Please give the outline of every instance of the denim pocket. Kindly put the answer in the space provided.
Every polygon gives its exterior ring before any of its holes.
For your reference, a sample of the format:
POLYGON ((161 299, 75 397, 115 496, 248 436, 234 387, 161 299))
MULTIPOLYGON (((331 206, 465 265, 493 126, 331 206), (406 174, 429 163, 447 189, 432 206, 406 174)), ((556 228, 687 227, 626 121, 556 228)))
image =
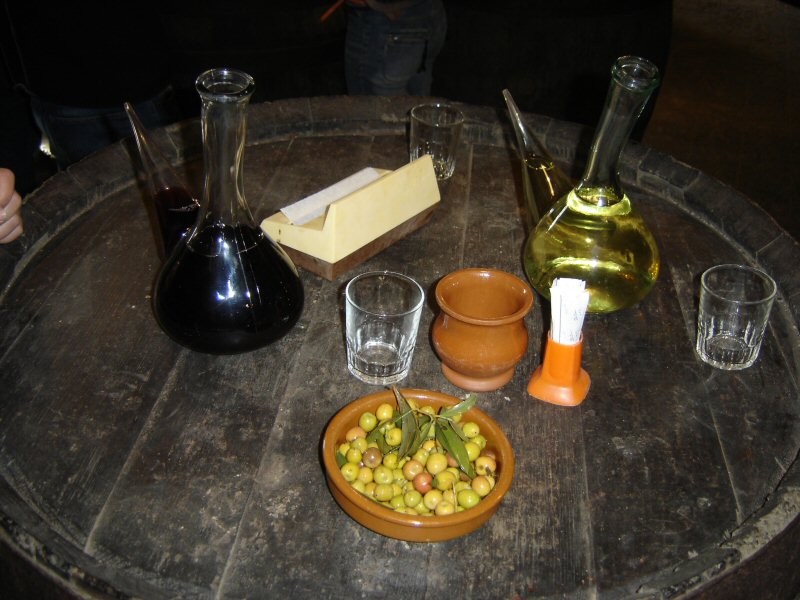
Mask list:
POLYGON ((427 43, 426 30, 411 30, 387 35, 384 50, 384 77, 388 85, 404 83, 424 68, 424 61, 427 43))

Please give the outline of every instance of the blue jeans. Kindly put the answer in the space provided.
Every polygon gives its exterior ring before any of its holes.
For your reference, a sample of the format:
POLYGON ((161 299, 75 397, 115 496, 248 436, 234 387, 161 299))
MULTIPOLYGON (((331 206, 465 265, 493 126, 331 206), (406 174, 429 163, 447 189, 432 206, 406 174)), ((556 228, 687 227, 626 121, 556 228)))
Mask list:
MULTIPOLYGON (((34 95, 31 99, 32 111, 37 124, 50 143, 50 149, 58 165, 62 169, 90 154, 121 139, 132 135, 131 127, 121 101, 119 106, 99 108, 89 108, 65 106, 44 101, 34 95)), ((154 97, 133 105, 144 126, 150 128, 160 127, 179 120, 180 114, 172 88, 167 88, 154 97)))
POLYGON ((404 10, 399 17, 392 19, 382 12, 365 7, 347 6, 348 11, 345 54, 345 68, 348 93, 352 95, 430 95, 434 62, 444 44, 447 25, 446 16, 442 0, 421 0, 404 10))

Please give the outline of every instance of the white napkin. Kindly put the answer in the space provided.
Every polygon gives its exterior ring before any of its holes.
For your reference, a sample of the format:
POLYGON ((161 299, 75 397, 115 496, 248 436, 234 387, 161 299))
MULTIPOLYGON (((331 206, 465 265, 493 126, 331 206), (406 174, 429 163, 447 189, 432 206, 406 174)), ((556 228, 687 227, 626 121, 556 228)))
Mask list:
POLYGON ((580 341, 582 326, 589 299, 589 292, 585 290, 585 282, 577 279, 563 278, 556 278, 551 287, 551 309, 552 313, 551 338, 558 343, 572 345, 580 341))
POLYGON ((322 190, 281 209, 281 211, 293 225, 302 225, 324 214, 328 205, 378 179, 382 174, 373 167, 367 167, 322 190))

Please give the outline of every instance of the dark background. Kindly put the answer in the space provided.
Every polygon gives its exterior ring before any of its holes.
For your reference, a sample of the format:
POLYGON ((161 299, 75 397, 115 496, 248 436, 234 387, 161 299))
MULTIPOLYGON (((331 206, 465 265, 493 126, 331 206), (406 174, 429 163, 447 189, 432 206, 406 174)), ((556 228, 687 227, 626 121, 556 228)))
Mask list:
MULTIPOLYGON (((534 0, 481 1, 477 0, 445 0, 449 22, 447 42, 435 68, 433 94, 454 100, 489 105, 504 111, 500 91, 508 86, 523 111, 541 113, 594 127, 602 106, 612 61, 621 54, 641 54, 662 67, 663 82, 633 136, 732 185, 766 209, 796 239, 800 234, 800 212, 794 208, 794 194, 800 183, 795 161, 800 149, 800 104, 796 100, 800 83, 800 10, 795 1, 765 0, 565 0, 557 3, 534 0)), ((340 10, 323 24, 318 19, 334 0, 296 0, 284 3, 242 0, 221 3, 204 0, 192 3, 171 1, 130 3, 125 20, 112 15, 120 30, 106 34, 132 37, 131 50, 155 71, 166 70, 178 93, 184 117, 195 116, 200 108, 192 83, 198 73, 210 67, 229 66, 247 71, 256 78, 255 102, 281 98, 345 93, 343 73, 344 12, 340 10), (154 36, 149 26, 161 28, 165 37, 162 49, 144 42, 154 36)), ((52 172, 52 166, 34 152, 38 139, 26 111, 25 96, 12 90, 12 74, 5 68, 0 78, 0 165, 16 168, 21 192, 30 191, 52 172)), ((7 10, 0 14, 0 45, 5 59, 12 53, 7 10)), ((33 0, 5 0, 4 6, 35 6, 33 0)), ((89 91, 107 85, 99 77, 84 83, 89 91)), ((76 36, 89 45, 99 43, 97 35, 76 36)), ((66 77, 69 70, 60 68, 54 76, 66 77)), ((43 56, 42 65, 46 66, 52 53, 43 56)), ((86 25, 90 34, 99 28, 86 25)))

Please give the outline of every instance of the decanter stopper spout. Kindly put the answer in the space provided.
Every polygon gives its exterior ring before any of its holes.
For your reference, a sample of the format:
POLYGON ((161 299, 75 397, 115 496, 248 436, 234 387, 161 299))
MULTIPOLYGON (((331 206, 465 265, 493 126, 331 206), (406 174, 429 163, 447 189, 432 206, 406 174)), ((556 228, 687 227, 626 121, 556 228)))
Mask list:
POLYGON ((146 130, 131 104, 126 102, 124 107, 132 129, 144 178, 147 183, 148 194, 152 200, 157 233, 162 258, 168 257, 178 243, 194 225, 198 212, 199 204, 190 191, 189 187, 177 173, 166 158, 149 138, 146 130))
POLYGON ((555 163, 539 143, 532 131, 525 122, 520 111, 508 89, 502 91, 516 137, 521 163, 521 172, 525 198, 526 228, 530 231, 558 198, 564 195, 573 187, 573 183, 567 175, 557 167, 555 163))

